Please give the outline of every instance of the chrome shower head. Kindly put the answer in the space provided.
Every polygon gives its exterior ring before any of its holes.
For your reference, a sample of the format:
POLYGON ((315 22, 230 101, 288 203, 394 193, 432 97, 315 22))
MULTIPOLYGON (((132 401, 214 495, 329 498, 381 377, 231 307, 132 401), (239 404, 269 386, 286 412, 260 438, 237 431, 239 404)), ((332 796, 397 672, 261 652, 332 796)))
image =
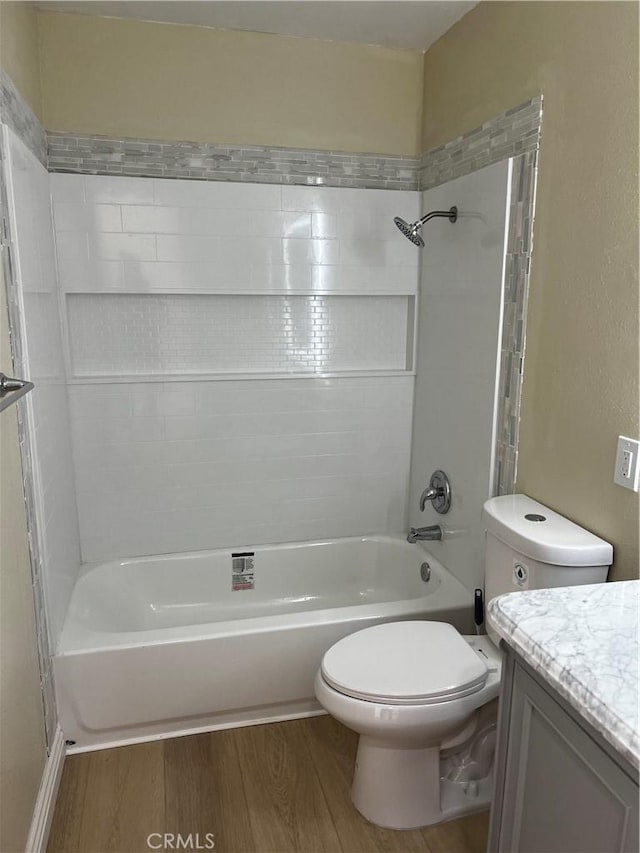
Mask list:
POLYGON ((394 223, 403 234, 408 239, 417 246, 421 248, 425 245, 424 241, 418 232, 426 222, 433 218, 439 217, 448 218, 451 223, 456 223, 458 215, 458 210, 456 206, 452 206, 448 211, 433 211, 425 215, 415 222, 410 224, 400 217, 394 217, 394 223))
POLYGON ((400 217, 394 217, 394 223, 403 234, 407 238, 418 247, 424 247, 424 242, 420 235, 416 232, 420 226, 419 223, 409 224, 403 219, 400 217))

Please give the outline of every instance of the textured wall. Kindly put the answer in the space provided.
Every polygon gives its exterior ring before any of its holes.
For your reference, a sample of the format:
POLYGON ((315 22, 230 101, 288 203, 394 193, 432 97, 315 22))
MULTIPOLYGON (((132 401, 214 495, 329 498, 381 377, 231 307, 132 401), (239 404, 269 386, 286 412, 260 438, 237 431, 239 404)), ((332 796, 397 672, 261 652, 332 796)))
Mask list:
POLYGON ((423 56, 418 52, 233 31, 102 18, 72 14, 42 13, 40 19, 44 122, 48 130, 172 140, 209 141, 394 154, 417 154, 419 147, 423 56))
POLYGON ((425 59, 424 149, 431 149, 476 126, 497 113, 541 91, 545 97, 526 352, 518 488, 613 542, 616 555, 614 580, 638 575, 638 496, 612 484, 617 434, 638 435, 638 6, 632 3, 486 3, 477 6, 427 52, 425 59))
MULTIPOLYGON (((29 554, 22 483, 22 475, 16 418, 16 407, 12 407, 0 414, 0 538, 2 545, 0 556, 0 747, 2 754, 0 778, 0 798, 2 805, 0 849, 4 851, 24 850, 46 756, 44 737, 45 732, 40 687, 29 554)), ((0 368, 7 373, 12 372, 3 275, 0 263, 0 368)))
POLYGON ((41 99, 40 72, 38 54, 38 42, 37 11, 22 2, 0 2, 0 66, 11 78, 20 92, 40 119, 42 118, 41 99))

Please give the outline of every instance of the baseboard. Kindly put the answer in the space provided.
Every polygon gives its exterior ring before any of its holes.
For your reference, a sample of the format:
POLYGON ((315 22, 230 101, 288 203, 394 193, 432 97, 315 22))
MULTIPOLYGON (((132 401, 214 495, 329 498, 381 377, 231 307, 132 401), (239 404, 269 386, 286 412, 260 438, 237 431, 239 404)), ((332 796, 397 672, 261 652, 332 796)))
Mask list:
POLYGON ((45 853, 59 786, 61 778, 66 750, 62 729, 58 726, 53 741, 49 756, 45 765, 37 798, 34 809, 29 833, 26 845, 26 853, 45 853))

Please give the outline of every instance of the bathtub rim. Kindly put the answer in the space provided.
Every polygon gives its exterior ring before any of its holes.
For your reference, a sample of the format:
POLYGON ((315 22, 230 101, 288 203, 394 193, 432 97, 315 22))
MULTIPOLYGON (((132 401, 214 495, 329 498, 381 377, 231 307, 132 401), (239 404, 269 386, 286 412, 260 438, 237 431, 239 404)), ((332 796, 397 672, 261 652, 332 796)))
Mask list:
MULTIPOLYGON (((315 540, 301 540, 270 543, 262 545, 241 544, 227 547, 179 552, 169 552, 157 554, 120 557, 104 561, 94 561, 81 564, 77 577, 76 584, 93 571, 111 566, 120 566, 151 561, 169 562, 176 558, 195 559, 210 554, 224 554, 228 556, 237 552, 289 550, 342 543, 371 542, 388 542, 401 547, 403 551, 414 553, 418 549, 437 562, 440 567, 450 574, 434 553, 428 550, 425 542, 419 541, 410 544, 404 534, 369 533, 345 537, 327 537, 315 540)), ((430 541, 430 547, 438 544, 430 541)))
MULTIPOLYGON (((313 610, 300 610, 284 614, 268 615, 214 622, 206 622, 180 626, 111 632, 94 630, 70 619, 72 598, 55 655, 59 657, 81 654, 90 654, 150 645, 196 642, 205 639, 216 639, 247 633, 268 633, 274 630, 291 630, 305 626, 340 623, 344 621, 363 622, 377 616, 391 617, 400 620, 414 618, 430 609, 448 609, 472 605, 472 593, 421 543, 409 544, 403 535, 372 534, 359 536, 254 546, 254 550, 267 550, 292 549, 342 542, 383 542, 402 546, 404 550, 417 546, 416 561, 428 559, 433 573, 439 582, 437 588, 423 596, 368 604, 357 604, 313 610)), ((77 583, 90 572, 116 565, 154 560, 170 561, 176 558, 195 558, 210 554, 228 554, 240 548, 228 548, 119 559, 85 565, 77 583)))

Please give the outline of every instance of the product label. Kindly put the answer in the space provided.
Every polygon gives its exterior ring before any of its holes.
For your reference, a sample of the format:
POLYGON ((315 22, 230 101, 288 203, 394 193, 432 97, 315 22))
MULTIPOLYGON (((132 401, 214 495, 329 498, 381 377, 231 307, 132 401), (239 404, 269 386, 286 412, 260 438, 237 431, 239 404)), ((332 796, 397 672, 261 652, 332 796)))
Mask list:
POLYGON ((249 590, 254 589, 254 562, 255 552, 244 552, 242 553, 232 553, 232 591, 249 590))

